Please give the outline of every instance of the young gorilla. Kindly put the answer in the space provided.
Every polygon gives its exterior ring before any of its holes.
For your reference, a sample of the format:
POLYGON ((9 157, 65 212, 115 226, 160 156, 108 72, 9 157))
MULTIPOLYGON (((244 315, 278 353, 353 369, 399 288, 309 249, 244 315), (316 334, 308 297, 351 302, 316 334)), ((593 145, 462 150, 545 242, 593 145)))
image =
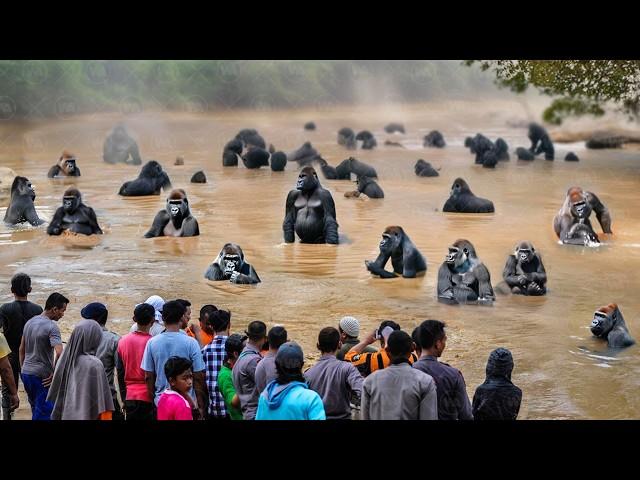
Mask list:
POLYGON ((382 234, 383 238, 379 245, 380 253, 376 260, 372 262, 365 259, 365 264, 368 271, 383 278, 394 278, 400 274, 406 278, 414 278, 418 274, 427 271, 427 265, 425 257, 421 254, 405 232, 400 226, 388 226, 382 234), (391 256, 393 272, 389 272, 384 269, 387 262, 391 256))
POLYGON ((585 192, 579 187, 572 187, 568 191, 563 205, 555 217, 553 222, 554 230, 559 239, 565 244, 584 245, 590 242, 594 242, 599 243, 599 239, 592 226, 589 217, 592 211, 596 211, 596 216, 605 234, 611 234, 611 217, 609 211, 596 195, 591 192, 585 192))
POLYGON ((161 189, 166 190, 171 188, 171 182, 166 172, 164 172, 161 165, 156 160, 151 160, 143 166, 137 179, 132 181, 125 182, 121 187, 118 195, 127 196, 135 196, 158 195, 160 194, 161 189))
POLYGON ((243 148, 243 144, 241 140, 237 138, 234 138, 225 145, 223 150, 222 161, 224 167, 234 166, 238 166, 238 159, 242 153, 243 148))
POLYGON ((532 143, 529 150, 535 155, 542 153, 545 153, 545 160, 554 160, 554 146, 546 130, 541 126, 535 123, 531 123, 529 126, 528 136, 532 143))
POLYGON ((209 267, 205 274, 205 278, 213 281, 228 280, 232 283, 243 284, 254 284, 262 282, 253 267, 244 261, 244 253, 239 245, 232 243, 226 243, 223 247, 215 261, 209 267))
POLYGON ((422 177, 432 177, 439 176, 439 172, 434 169, 430 163, 423 160, 424 159, 419 159, 416 163, 414 170, 416 175, 422 177))
POLYGON ((635 344, 635 340, 630 335, 622 314, 617 305, 613 303, 599 308, 594 314, 590 329, 593 335, 599 338, 607 339, 609 348, 623 348, 635 344))
POLYGON ((477 197, 473 194, 465 180, 461 178, 457 178, 454 182, 452 186, 450 197, 445 203, 443 207, 443 212, 466 213, 491 213, 495 212, 493 203, 489 200, 477 197))
POLYGON ((186 193, 183 189, 173 189, 167 199, 165 210, 159 211, 155 217, 150 230, 145 234, 145 238, 151 238, 161 236, 186 237, 199 236, 199 228, 197 220, 191 214, 186 193))
POLYGON ((80 170, 76 164, 76 159, 74 155, 65 150, 62 154, 57 164, 51 167, 47 175, 49 179, 58 176, 81 176, 80 170))
POLYGON ((288 244, 295 241, 294 231, 299 237, 302 243, 321 243, 338 244, 338 226, 336 218, 335 204, 330 192, 321 187, 314 167, 307 166, 302 169, 299 175, 295 190, 290 191, 287 197, 285 217, 283 224, 284 239, 288 244))
POLYGON ((524 241, 517 244, 514 254, 510 255, 507 260, 503 272, 503 278, 510 288, 512 293, 519 294, 537 296, 546 294, 546 284, 547 278, 545 269, 540 256, 535 250, 533 246, 530 242, 524 241))
POLYGON ((348 127, 344 127, 338 131, 337 143, 344 146, 348 149, 353 150, 357 148, 357 144, 354 131, 348 127))
POLYGON ((63 231, 67 230, 74 233, 86 235, 99 234, 103 233, 97 221, 97 218, 93 208, 87 206, 83 203, 80 191, 76 188, 69 188, 64 192, 63 201, 63 205, 57 209, 47 229, 48 235, 60 235, 63 231))
POLYGON ((442 134, 442 133, 436 130, 433 130, 426 135, 423 140, 423 147, 444 148, 446 145, 446 143, 442 134))
POLYGON ((357 183, 358 185, 357 190, 350 192, 345 192, 344 196, 348 198, 355 197, 359 197, 361 193, 362 193, 369 197, 375 199, 384 198, 384 193, 380 186, 373 179, 366 176, 358 177, 357 183))
POLYGON ((129 135, 123 125, 117 125, 111 134, 106 138, 103 149, 103 161, 113 164, 118 163, 124 163, 132 165, 141 165, 142 163, 137 143, 129 135))
POLYGON ((24 222, 28 222, 33 226, 37 226, 46 222, 39 218, 35 209, 34 202, 36 196, 35 191, 30 181, 26 177, 16 176, 12 184, 11 191, 11 196, 10 203, 5 213, 4 222, 15 225, 24 222))
POLYGON ((479 259, 476 254, 474 246, 468 240, 459 239, 449 247, 449 252, 439 270, 437 289, 439 301, 452 304, 475 302, 482 303, 492 303, 495 299, 495 295, 491 284, 489 271, 479 259))

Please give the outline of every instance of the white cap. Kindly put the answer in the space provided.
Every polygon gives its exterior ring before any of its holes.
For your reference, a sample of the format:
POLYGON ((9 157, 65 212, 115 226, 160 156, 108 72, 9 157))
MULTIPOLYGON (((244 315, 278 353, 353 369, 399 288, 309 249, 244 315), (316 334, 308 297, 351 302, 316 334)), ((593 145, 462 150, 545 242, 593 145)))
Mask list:
POLYGON ((358 337, 359 333, 359 321, 355 317, 349 316, 345 316, 340 320, 339 325, 342 330, 348 335, 352 337, 358 337))

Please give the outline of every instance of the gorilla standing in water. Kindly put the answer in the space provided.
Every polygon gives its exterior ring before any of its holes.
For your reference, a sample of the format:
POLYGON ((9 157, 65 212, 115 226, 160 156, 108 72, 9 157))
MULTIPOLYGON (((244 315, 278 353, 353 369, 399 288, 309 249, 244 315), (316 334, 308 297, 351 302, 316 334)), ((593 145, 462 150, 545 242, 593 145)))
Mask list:
POLYGON ((47 175, 49 179, 58 176, 81 176, 80 171, 76 164, 76 159, 74 155, 69 152, 65 150, 62 154, 57 164, 51 167, 47 175))
POLYGON ((11 196, 10 203, 5 213, 4 222, 15 225, 24 222, 28 222, 33 226, 37 226, 46 222, 39 218, 35 209, 34 202, 36 196, 35 191, 30 181, 26 177, 16 176, 12 184, 11 191, 11 196))
POLYGON ((375 261, 364 260, 368 271, 383 278, 395 278, 398 274, 406 278, 414 278, 417 274, 424 273, 427 269, 426 259, 418 250, 408 236, 400 226, 388 226, 382 234, 382 240, 379 245, 380 253, 375 261), (393 272, 388 272, 384 268, 389 258, 392 260, 393 272))
POLYGON ((443 208, 443 212, 465 213, 494 213, 494 204, 489 200, 477 197, 472 193, 466 181, 461 178, 457 178, 454 182, 452 186, 450 197, 445 203, 443 208))
POLYGON ((290 243, 295 241, 294 232, 298 235, 302 243, 321 243, 338 244, 338 226, 336 218, 335 204, 330 192, 321 187, 314 167, 307 166, 302 169, 299 175, 295 190, 290 191, 287 197, 285 217, 283 224, 284 238, 285 242, 290 243))
POLYGON ((244 261, 244 253, 239 245, 232 243, 226 243, 215 260, 209 267, 205 274, 206 279, 214 281, 228 280, 232 283, 243 284, 254 284, 262 282, 253 267, 244 261))
POLYGON ((67 230, 74 233, 86 235, 99 234, 103 233, 97 221, 97 218, 93 208, 87 206, 83 203, 80 191, 76 188, 70 188, 65 191, 63 198, 63 205, 57 209, 47 229, 48 235, 60 235, 63 231, 67 230))
POLYGON ((554 146, 546 130, 540 125, 532 122, 529 126, 528 136, 532 143, 529 150, 535 155, 542 153, 545 153, 545 160, 554 160, 554 146))
POLYGON ((103 151, 103 161, 113 164, 118 163, 126 163, 132 165, 141 165, 142 163, 137 143, 129 135, 123 125, 117 125, 105 141, 103 151))
POLYGON ((197 220, 191 214, 186 193, 183 189, 174 189, 170 194, 167 200, 165 209, 158 212, 149 231, 145 234, 145 238, 150 238, 162 236, 184 237, 199 236, 199 228, 197 220))
POLYGON ((287 161, 291 162, 294 161, 298 162, 300 167, 309 165, 315 160, 320 157, 318 151, 312 146, 311 142, 306 141, 301 147, 294 151, 290 152, 287 156, 287 161))
POLYGON ((635 340, 631 337, 621 312, 616 304, 613 303, 599 308, 594 314, 590 329, 593 335, 599 338, 606 339, 610 348, 623 348, 635 344, 635 340))
POLYGON ((596 216, 605 234, 611 234, 611 217, 609 211, 596 195, 591 192, 585 192, 579 187, 573 187, 568 190, 565 202, 555 217, 553 222, 554 230, 559 239, 565 244, 584 245, 590 242, 595 242, 599 243, 599 239, 590 222, 589 217, 592 211, 596 211, 596 216))
POLYGON ((511 293, 535 296, 545 295, 546 291, 546 284, 547 278, 545 269, 540 256, 535 250, 533 246, 530 242, 524 241, 517 244, 514 254, 510 255, 508 258, 503 271, 503 278, 511 290, 511 293))
POLYGON ((444 148, 446 145, 446 143, 442 134, 442 133, 436 130, 433 130, 426 135, 423 140, 423 147, 444 148))
POLYGON ((490 304, 496 299, 491 283, 489 271, 477 257, 474 246, 468 240, 459 239, 449 247, 449 252, 439 270, 437 289, 439 301, 452 304, 462 304, 471 302, 486 303, 490 304))
POLYGON ((118 195, 127 196, 136 196, 159 195, 161 189, 166 190, 171 188, 171 182, 166 172, 164 172, 160 164, 156 160, 151 160, 144 165, 137 179, 132 181, 125 182, 121 187, 118 195))
POLYGON ((337 143, 344 146, 348 149, 352 150, 357 148, 357 144, 354 131, 348 127, 344 127, 338 131, 337 143))

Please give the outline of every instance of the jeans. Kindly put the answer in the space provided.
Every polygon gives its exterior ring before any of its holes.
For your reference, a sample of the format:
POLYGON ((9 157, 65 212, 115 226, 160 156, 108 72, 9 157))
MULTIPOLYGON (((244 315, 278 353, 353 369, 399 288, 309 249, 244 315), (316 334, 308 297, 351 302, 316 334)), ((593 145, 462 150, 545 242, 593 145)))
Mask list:
POLYGON ((151 402, 147 402, 136 400, 125 400, 126 416, 126 421, 148 421, 155 420, 156 416, 155 411, 155 405, 151 402))
POLYGON ((49 387, 44 387, 40 377, 23 373, 21 376, 28 398, 32 411, 32 420, 49 420, 55 403, 46 400, 49 391, 49 387))

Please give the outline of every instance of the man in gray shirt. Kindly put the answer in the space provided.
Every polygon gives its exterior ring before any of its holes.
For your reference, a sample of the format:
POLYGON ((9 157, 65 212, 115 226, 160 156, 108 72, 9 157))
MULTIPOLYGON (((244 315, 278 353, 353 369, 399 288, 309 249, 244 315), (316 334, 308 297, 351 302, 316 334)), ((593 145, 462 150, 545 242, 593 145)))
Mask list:
POLYGON ((269 351, 258 364, 255 371, 255 382, 258 392, 261 393, 271 381, 276 380, 277 374, 275 363, 275 358, 279 348, 283 344, 287 342, 287 332, 285 328, 281 326, 274 326, 269 330, 268 339, 269 351))
POLYGON ((362 406, 362 420, 438 420, 436 386, 432 377, 410 366, 409 360, 413 347, 413 340, 407 333, 400 330, 396 330, 390 334, 385 348, 390 356, 391 363, 388 367, 374 372, 367 377, 363 383, 362 406))
POLYGON ((252 321, 245 332, 248 337, 247 343, 237 360, 232 370, 233 381, 236 392, 240 400, 244 420, 254 420, 258 406, 259 394, 255 381, 255 374, 258 363, 263 359, 259 352, 267 339, 266 323, 259 321, 252 321))
POLYGON ((341 361, 336 358, 336 353, 340 345, 340 333, 334 327, 328 327, 321 330, 319 334, 317 347, 322 354, 318 362, 304 373, 305 379, 311 389, 317 392, 322 398, 327 419, 351 419, 350 399, 354 398, 354 403, 359 404, 364 379, 355 366, 348 362, 341 361))

